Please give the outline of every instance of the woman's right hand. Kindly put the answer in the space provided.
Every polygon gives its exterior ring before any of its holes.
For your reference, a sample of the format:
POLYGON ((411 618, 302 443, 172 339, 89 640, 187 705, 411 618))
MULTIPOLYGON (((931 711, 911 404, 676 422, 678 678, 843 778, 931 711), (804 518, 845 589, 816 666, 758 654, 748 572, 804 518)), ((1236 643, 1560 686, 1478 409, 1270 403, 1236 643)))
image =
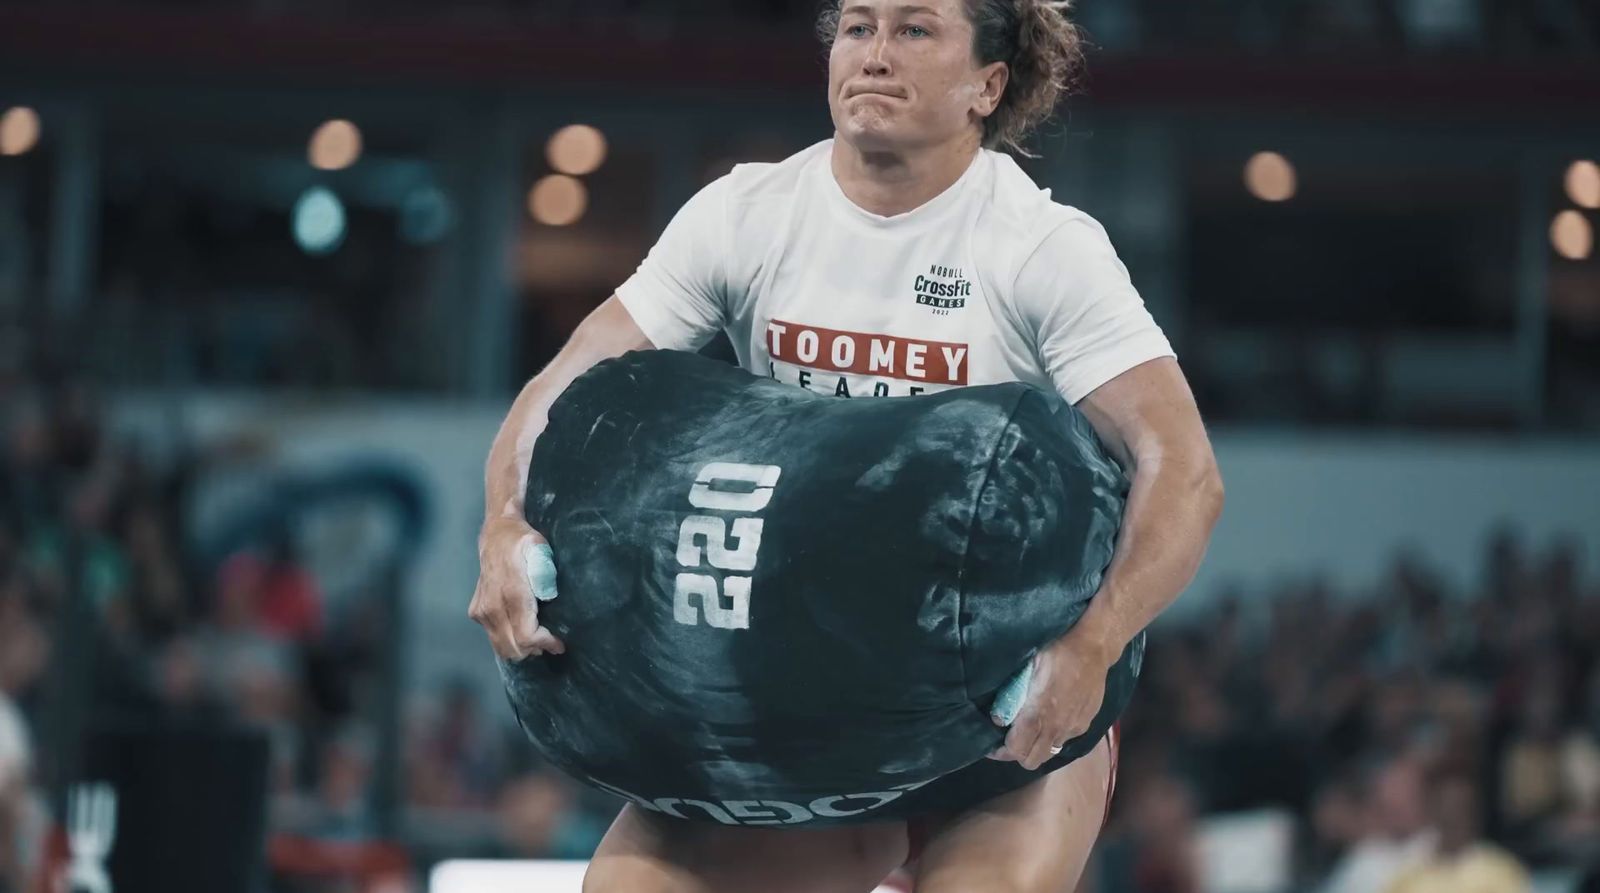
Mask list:
POLYGON ((556 597, 556 572, 546 539, 526 524, 520 507, 536 439, 545 427, 550 406, 572 381, 602 360, 654 346, 639 328, 615 294, 590 313, 551 363, 523 387, 492 443, 485 471, 485 505, 492 514, 482 528, 479 541, 480 573, 468 615, 483 626, 497 655, 510 662, 548 653, 564 653, 565 645, 538 622, 537 603, 556 597))
POLYGON ((469 609, 469 617, 485 629, 496 655, 507 661, 516 661, 549 653, 565 653, 565 645, 549 630, 539 625, 537 604, 556 597, 555 574, 547 540, 520 518, 506 516, 488 519, 482 528, 479 540, 480 573, 469 609))

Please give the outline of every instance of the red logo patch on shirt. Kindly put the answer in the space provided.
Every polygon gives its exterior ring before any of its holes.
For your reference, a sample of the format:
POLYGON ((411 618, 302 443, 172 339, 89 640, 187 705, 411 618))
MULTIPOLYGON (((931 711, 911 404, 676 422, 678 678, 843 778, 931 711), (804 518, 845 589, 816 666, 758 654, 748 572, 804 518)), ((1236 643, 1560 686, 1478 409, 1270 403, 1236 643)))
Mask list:
POLYGON ((931 341, 897 336, 834 330, 772 319, 767 326, 766 337, 768 352, 774 360, 831 372, 886 377, 909 381, 961 386, 967 385, 969 349, 967 344, 931 341))

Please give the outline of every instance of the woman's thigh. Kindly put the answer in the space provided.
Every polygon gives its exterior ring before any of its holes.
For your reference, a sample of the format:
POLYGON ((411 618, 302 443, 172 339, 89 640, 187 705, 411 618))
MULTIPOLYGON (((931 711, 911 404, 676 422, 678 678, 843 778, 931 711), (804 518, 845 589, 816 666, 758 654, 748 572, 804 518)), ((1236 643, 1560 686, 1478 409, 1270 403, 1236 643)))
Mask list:
POLYGON ((907 858, 907 839, 903 821, 854 827, 787 830, 733 827, 687 822, 653 814, 629 804, 623 809, 604 838, 592 860, 583 885, 584 893, 798 893, 867 893, 907 858))
POLYGON ((1114 770, 1111 743, 1104 741, 1087 755, 1021 789, 999 796, 940 825, 929 837, 916 865, 916 893, 959 893, 978 889, 995 893, 1070 893, 1076 888, 1103 823, 1114 770))

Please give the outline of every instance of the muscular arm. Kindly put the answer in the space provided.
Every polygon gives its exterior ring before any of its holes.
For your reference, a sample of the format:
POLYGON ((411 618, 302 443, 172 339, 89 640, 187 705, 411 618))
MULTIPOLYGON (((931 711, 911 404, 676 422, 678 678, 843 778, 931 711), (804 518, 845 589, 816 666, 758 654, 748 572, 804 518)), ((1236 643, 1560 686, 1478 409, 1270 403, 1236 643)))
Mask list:
POLYGON ((1078 406, 1131 477, 1132 484, 1114 554, 1097 595, 1070 635, 1076 647, 1093 649, 1109 668, 1131 639, 1171 604, 1194 577, 1222 507, 1224 485, 1189 387, 1174 359, 1167 358, 1150 361, 1118 376, 1085 397, 1078 406))
POLYGON ((528 468, 536 439, 547 425, 549 407, 574 379, 601 361, 637 349, 654 347, 615 295, 588 316, 551 363, 521 390, 492 444, 485 469, 486 516, 479 538, 480 574, 468 614, 484 628, 497 655, 507 660, 519 660, 549 651, 562 652, 566 646, 538 624, 528 566, 530 553, 544 540, 524 519, 524 498, 528 468))
POLYGON ((547 425, 549 407, 572 381, 599 362, 637 349, 648 349, 654 347, 614 295, 598 307, 581 323, 567 343, 547 367, 526 384, 512 405, 491 447, 485 471, 486 523, 500 517, 522 518, 528 467, 536 439, 547 425))

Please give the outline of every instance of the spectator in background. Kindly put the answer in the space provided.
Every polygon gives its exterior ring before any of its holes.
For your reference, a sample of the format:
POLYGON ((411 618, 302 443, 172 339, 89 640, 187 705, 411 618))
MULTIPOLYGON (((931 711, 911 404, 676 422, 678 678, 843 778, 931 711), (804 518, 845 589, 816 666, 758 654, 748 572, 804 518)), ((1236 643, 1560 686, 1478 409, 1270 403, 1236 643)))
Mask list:
POLYGON ((263 619, 260 612, 267 576, 257 558, 236 555, 218 574, 210 619, 194 635, 172 641, 159 660, 159 677, 167 690, 168 706, 192 716, 215 717, 215 707, 225 708, 222 715, 268 732, 272 753, 272 789, 277 792, 292 783, 302 747, 301 721, 306 693, 301 688, 301 659, 293 644, 281 637, 279 629, 263 619))
POLYGON ((68 503, 68 523, 51 546, 55 554, 54 561, 64 572, 75 572, 85 597, 98 615, 116 614, 127 590, 130 571, 121 544, 115 537, 112 522, 114 483, 100 474, 80 480, 72 489, 68 503), (75 560, 75 571, 66 571, 67 565, 75 560))
POLYGON ((72 378, 62 382, 51 390, 50 401, 55 461, 69 473, 81 477, 102 469, 108 457, 102 423, 103 411, 98 392, 84 378, 72 378))
POLYGON ((218 694, 225 698, 256 688, 266 687, 271 681, 291 679, 294 667, 294 656, 289 646, 271 633, 271 628, 261 620, 259 610, 262 593, 262 576, 253 564, 247 569, 234 563, 248 560, 241 557, 231 560, 220 574, 211 618, 199 640, 206 679, 219 688, 218 694))
POLYGON ((33 538, 55 519, 65 474, 54 457, 54 436, 37 394, 27 393, 14 400, 8 408, 5 453, 0 459, 0 511, 4 512, 3 520, 12 530, 24 557, 33 538))
POLYGON ((49 654, 49 644, 38 618, 34 616, 27 579, 21 572, 0 567, 0 703, 14 706, 28 694, 46 666, 49 654))
POLYGON ((122 553, 111 526, 118 482, 104 446, 95 394, 80 382, 42 390, 34 389, 15 406, 6 421, 9 425, 6 454, 0 458, 0 511, 20 539, 20 559, 48 600, 58 601, 72 584, 80 586, 91 606, 102 612, 123 594, 127 574, 122 553))
POLYGON ((561 859, 586 859, 593 855, 610 822, 590 814, 581 808, 574 785, 569 779, 549 771, 540 771, 515 779, 506 786, 499 802, 499 825, 502 842, 511 856, 518 858, 561 859))
POLYGON ((1420 740, 1433 767, 1479 777, 1484 771, 1486 697, 1469 682, 1455 677, 1434 680, 1429 686, 1428 700, 1431 717, 1420 740))
POLYGON ((1551 671, 1538 674, 1541 680, 1529 687, 1521 705, 1516 729, 1502 756, 1499 773, 1500 785, 1500 815, 1509 833, 1519 838, 1530 839, 1540 836, 1547 824, 1557 818, 1568 805, 1567 799, 1573 793, 1562 758, 1563 734, 1559 702, 1560 694, 1551 671))
POLYGON ((425 808, 486 808, 494 803, 504 771, 503 739, 495 733, 496 727, 484 717, 478 706, 478 688, 466 680, 454 680, 446 686, 440 704, 425 713, 409 738, 406 757, 408 795, 413 805, 425 808))
POLYGON ((221 694, 210 686, 200 649, 192 636, 178 636, 166 642, 150 660, 150 681, 159 712, 169 719, 184 721, 221 722, 227 715, 221 694))
POLYGON ((1471 778, 1458 774, 1442 773, 1431 783, 1428 800, 1432 831, 1437 841, 1433 851, 1420 862, 1404 870, 1386 893, 1529 893, 1530 882, 1527 872, 1509 853, 1482 839, 1478 790, 1471 778))
POLYGON ((141 646, 158 648, 192 622, 189 616, 190 598, 176 546, 158 507, 151 502, 138 502, 129 509, 121 523, 121 534, 125 545, 130 574, 128 596, 119 608, 120 616, 114 622, 141 646))
POLYGON ((1161 773, 1141 773, 1129 797, 1133 863, 1130 867, 1131 889, 1136 893, 1200 893, 1200 856, 1195 848, 1195 794, 1180 777, 1161 773))
POLYGON ((1586 684, 1580 688, 1581 702, 1576 721, 1563 729, 1555 751, 1556 773, 1560 787, 1559 802, 1539 829, 1533 851, 1570 864, 1600 864, 1600 661, 1596 661, 1589 672, 1586 684))
POLYGON ((1337 864, 1322 893, 1385 893, 1406 870, 1424 860, 1434 850, 1436 834, 1430 826, 1425 800, 1423 769, 1415 757, 1403 756, 1391 759, 1373 772, 1366 787, 1362 836, 1337 864))
POLYGON ((277 798, 273 804, 273 824, 277 830, 286 831, 304 839, 332 843, 360 843, 376 839, 376 827, 369 800, 369 787, 372 780, 375 744, 370 732, 363 727, 352 725, 340 730, 319 750, 315 791, 308 796, 292 792, 277 798))
POLYGON ((298 558, 292 533, 284 529, 277 533, 263 557, 246 552, 231 557, 218 573, 219 588, 226 591, 246 591, 238 595, 248 606, 251 624, 259 633, 288 642, 304 644, 315 638, 322 630, 322 596, 316 580, 302 565, 298 558))
POLYGON ((326 839, 361 840, 374 838, 375 830, 367 799, 373 768, 374 744, 369 733, 351 729, 339 735, 324 748, 319 781, 322 814, 316 830, 318 836, 326 839))
POLYGON ((1310 817, 1312 834, 1310 851, 1305 859, 1313 876, 1326 875, 1329 868, 1338 857, 1358 844, 1364 835, 1366 826, 1362 782, 1357 772, 1349 771, 1332 780, 1316 794, 1310 817))

